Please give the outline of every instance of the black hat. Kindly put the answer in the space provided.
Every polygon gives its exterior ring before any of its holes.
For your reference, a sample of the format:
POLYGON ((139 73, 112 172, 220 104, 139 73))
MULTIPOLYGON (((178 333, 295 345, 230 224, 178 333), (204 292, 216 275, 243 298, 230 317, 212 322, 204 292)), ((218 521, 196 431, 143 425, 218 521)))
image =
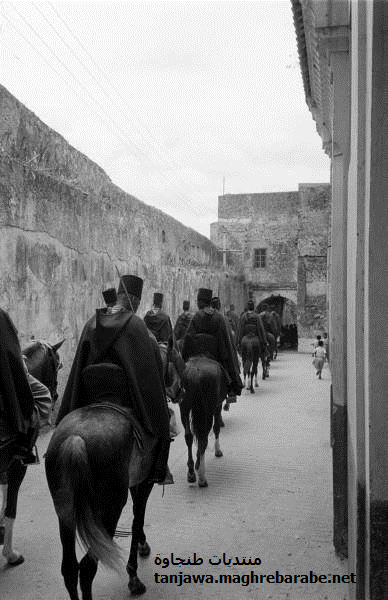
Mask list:
POLYGON ((189 310, 190 306, 190 301, 186 300, 184 301, 183 302, 183 310, 185 311, 189 310))
POLYGON ((163 307, 162 306, 163 300, 163 294, 161 293, 154 293, 153 305, 159 308, 163 307))
POLYGON ((102 292, 103 297, 106 304, 112 304, 116 303, 117 299, 117 296, 116 289, 112 287, 102 292))
POLYGON ((249 300, 247 304, 247 309, 250 310, 254 310, 254 301, 250 300, 249 300))
POLYGON ((202 301, 208 304, 212 303, 211 302, 212 296, 212 290, 204 288, 199 288, 197 296, 197 301, 202 301))
POLYGON ((220 298, 216 296, 211 299, 211 307, 216 309, 220 310, 221 306, 220 298))
POLYGON ((127 293, 134 296, 140 300, 142 295, 143 283, 143 279, 140 278, 134 275, 123 275, 120 280, 120 282, 118 290, 118 294, 125 293, 126 288, 127 293), (123 288, 125 284, 125 289, 123 288))

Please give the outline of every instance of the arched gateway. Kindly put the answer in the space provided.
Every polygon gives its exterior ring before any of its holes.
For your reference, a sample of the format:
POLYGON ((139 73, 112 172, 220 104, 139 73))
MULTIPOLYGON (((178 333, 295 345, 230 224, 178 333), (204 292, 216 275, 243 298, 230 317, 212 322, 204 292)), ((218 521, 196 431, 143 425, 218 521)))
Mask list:
POLYGON ((280 316, 282 328, 280 338, 280 347, 298 350, 298 336, 297 313, 297 307, 295 302, 289 298, 281 295, 272 295, 264 298, 257 303, 260 311, 264 305, 268 305, 270 310, 276 311, 280 316))

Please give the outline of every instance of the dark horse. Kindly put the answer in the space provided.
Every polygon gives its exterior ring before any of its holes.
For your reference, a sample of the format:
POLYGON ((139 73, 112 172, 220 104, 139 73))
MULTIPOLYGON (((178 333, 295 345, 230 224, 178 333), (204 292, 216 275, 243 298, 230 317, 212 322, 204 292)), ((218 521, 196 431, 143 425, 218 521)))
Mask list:
POLYGON ((188 473, 187 477, 189 484, 196 481, 192 451, 193 439, 197 439, 198 447, 195 468, 198 472, 198 486, 207 487, 205 468, 205 453, 208 443, 208 437, 214 421, 215 447, 215 457, 223 456, 219 443, 219 435, 221 423, 221 415, 222 403, 227 394, 227 384, 224 372, 220 364, 204 355, 200 355, 189 358, 182 376, 182 385, 184 390, 180 406, 181 418, 185 433, 185 439, 188 449, 188 473))
MULTIPOLYGON (((27 469, 17 456, 17 441, 14 436, 10 436, 5 446, 1 450, 3 455, 1 463, 5 467, 0 474, 0 486, 2 490, 2 506, 0 512, 0 544, 3 544, 3 555, 7 560, 8 564, 14 566, 21 564, 24 560, 23 556, 13 548, 13 528, 17 510, 18 493, 27 469)), ((64 340, 52 346, 46 342, 36 341, 22 352, 27 358, 27 364, 29 372, 49 389, 54 401, 57 397, 57 374, 62 365, 57 352, 64 340)))
POLYGON ((266 333, 268 344, 268 346, 265 359, 265 376, 269 378, 269 370, 271 361, 275 359, 277 356, 277 342, 275 337, 271 332, 267 331, 266 333))
POLYGON ((244 382, 244 386, 252 393, 254 393, 253 381, 253 377, 255 377, 255 387, 258 387, 257 373, 259 360, 261 356, 263 372, 262 377, 265 380, 267 367, 266 364, 266 358, 264 350, 261 345, 258 336, 247 334, 241 339, 241 355, 243 364, 244 382), (248 382, 245 381, 248 377, 248 382))
MULTIPOLYGON (((133 468, 131 463, 136 460, 133 453, 134 447, 137 442, 129 415, 129 410, 112 403, 90 405, 73 411, 64 417, 53 434, 46 455, 46 476, 58 518, 63 555, 61 572, 71 600, 79 600, 78 583, 79 578, 83 600, 92 600, 92 585, 97 569, 99 560, 108 567, 118 570, 121 562, 120 550, 113 538, 120 515, 127 501, 130 482, 129 470, 133 468), (75 543, 77 533, 86 553, 78 565, 75 543)), ((151 551, 143 530, 146 506, 154 483, 145 481, 149 471, 145 468, 143 480, 130 488, 133 504, 133 515, 131 548, 127 566, 129 581, 128 586, 132 594, 140 595, 147 589, 137 576, 137 553, 147 557, 151 551)))
MULTIPOLYGON (((128 588, 134 596, 143 594, 147 589, 137 576, 138 562, 137 555, 147 557, 151 551, 144 532, 144 522, 147 502, 154 484, 147 479, 155 455, 155 442, 145 439, 139 441, 139 435, 134 428, 130 409, 120 406, 120 389, 125 388, 125 382, 115 390, 109 377, 102 376, 112 401, 91 404, 73 411, 61 420, 52 437, 46 455, 46 476, 58 518, 62 548, 62 575, 71 600, 79 600, 78 585, 79 580, 83 600, 92 600, 92 586, 99 560, 108 567, 118 570, 121 560, 120 550, 113 539, 121 513, 127 501, 129 488, 133 504, 132 538, 130 552, 126 567, 129 578, 128 588), (87 553, 78 564, 75 546, 76 534, 87 553), (148 442, 141 448, 143 441, 148 442), (130 485, 136 479, 136 485, 130 485)), ((176 357, 173 351, 167 357, 174 364, 176 357)))

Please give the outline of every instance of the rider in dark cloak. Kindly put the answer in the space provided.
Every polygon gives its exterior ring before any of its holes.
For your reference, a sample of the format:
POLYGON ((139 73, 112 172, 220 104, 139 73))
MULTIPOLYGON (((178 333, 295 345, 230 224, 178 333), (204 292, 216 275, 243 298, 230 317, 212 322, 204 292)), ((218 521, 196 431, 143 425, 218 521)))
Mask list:
MULTIPOLYGON (((159 349, 155 341, 151 338, 143 321, 135 314, 141 298, 143 280, 133 275, 121 277, 118 293, 118 304, 110 309, 96 309, 96 315, 86 323, 79 342, 57 419, 57 424, 71 411, 81 407, 88 403, 88 391, 85 387, 85 368, 90 365, 111 364, 122 368, 117 370, 117 382, 112 379, 112 386, 120 387, 123 371, 127 385, 127 406, 131 408, 136 418, 148 434, 159 438, 158 458, 152 474, 156 481, 162 482, 165 476, 170 445, 169 418, 163 378, 163 369, 159 349), (125 296, 129 296, 133 310, 125 306, 125 296)), ((112 369, 112 378, 115 377, 115 369, 112 369)))
POLYGON ((22 356, 22 352, 18 338, 17 331, 10 317, 4 310, 0 309, 0 444, 15 435, 15 440, 20 446, 20 452, 21 458, 34 463, 33 456, 30 456, 32 446, 35 441, 32 430, 34 418, 34 401, 27 377, 27 373, 22 356))
POLYGON ((265 331, 271 333, 277 338, 277 323, 271 313, 267 304, 261 305, 261 312, 259 312, 259 304, 256 308, 256 311, 261 318, 265 331))
POLYGON ((235 338, 237 337, 239 325, 239 318, 237 314, 235 312, 235 306, 234 304, 230 304, 230 309, 226 312, 225 316, 229 321, 231 325, 235 338))
MULTIPOLYGON (((234 363, 235 369, 240 373, 240 367, 238 358, 237 349, 233 327, 231 322, 226 316, 222 318, 224 318, 225 322, 231 345, 234 363)), ((222 317, 221 308, 221 302, 219 296, 214 296, 211 301, 211 307, 217 311, 222 317)), ((236 396, 234 392, 230 392, 227 398, 224 406, 224 410, 228 411, 230 403, 236 403, 236 396)))
POLYGON ((239 330, 236 342, 237 348, 241 353, 241 343, 244 336, 248 335, 253 336, 258 336, 262 353, 267 345, 267 340, 266 331, 261 318, 258 314, 254 312, 254 301, 248 301, 247 308, 247 312, 243 314, 240 320, 239 330))
POLYGON ((223 316, 213 308, 210 307, 212 296, 212 291, 201 287, 198 292, 197 301, 199 310, 192 318, 183 342, 182 357, 186 361, 192 356, 204 354, 219 362, 226 373, 229 391, 241 396, 241 391, 243 387, 238 368, 235 362, 233 351, 225 320, 223 316))
POLYGON ((154 293, 153 310, 148 311, 144 317, 144 321, 147 327, 154 335, 158 343, 159 342, 168 343, 173 334, 172 326, 170 318, 162 309, 163 297, 163 293, 154 293))
POLYGON ((183 339, 186 333, 191 320, 192 316, 189 311, 190 307, 190 302, 186 299, 183 303, 183 313, 179 315, 174 328, 174 334, 177 342, 182 339, 183 339))

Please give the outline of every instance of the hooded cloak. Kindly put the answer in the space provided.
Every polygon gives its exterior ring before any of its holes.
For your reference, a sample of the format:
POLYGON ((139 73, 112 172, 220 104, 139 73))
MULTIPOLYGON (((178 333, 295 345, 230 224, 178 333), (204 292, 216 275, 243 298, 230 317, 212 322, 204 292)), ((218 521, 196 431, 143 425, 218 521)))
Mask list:
POLYGON ((15 327, 9 316, 4 310, 0 309, 0 412, 12 432, 17 433, 26 434, 30 428, 33 418, 34 404, 33 396, 28 382, 27 375, 22 356, 22 352, 15 327))
POLYGON ((151 339, 144 322, 131 311, 120 311, 110 315, 103 309, 98 309, 95 316, 86 323, 79 342, 57 419, 57 425, 67 413, 83 406, 87 403, 82 374, 83 369, 89 365, 104 362, 112 362, 121 366, 125 373, 130 392, 129 405, 137 418, 149 434, 165 439, 169 439, 169 418, 163 380, 163 368, 157 344, 151 339))

